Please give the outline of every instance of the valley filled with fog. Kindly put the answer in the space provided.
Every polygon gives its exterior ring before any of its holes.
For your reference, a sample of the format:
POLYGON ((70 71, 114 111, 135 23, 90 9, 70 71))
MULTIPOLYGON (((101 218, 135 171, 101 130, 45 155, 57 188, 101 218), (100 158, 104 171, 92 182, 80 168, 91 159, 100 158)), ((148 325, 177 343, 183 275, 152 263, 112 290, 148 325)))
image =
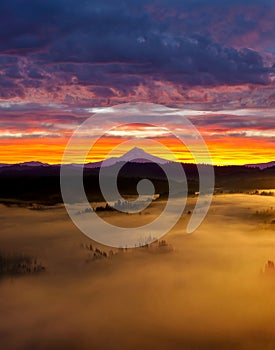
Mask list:
MULTIPOLYGON (((114 249, 97 244, 82 234, 73 224, 62 205, 36 210, 25 207, 0 205, 0 251, 7 256, 18 254, 34 258, 45 268, 34 273, 2 275, 0 281, 0 308, 2 316, 0 323, 1 346, 5 349, 115 349, 256 349, 273 349, 275 345, 274 327, 275 315, 275 271, 271 264, 275 259, 275 197, 256 194, 221 194, 215 196, 206 219, 195 233, 187 235, 185 229, 193 209, 196 198, 189 198, 184 214, 174 228, 160 241, 148 247, 133 249, 114 249)), ((160 200, 154 202, 140 214, 124 214, 111 211, 99 213, 106 221, 118 225, 123 222, 124 227, 131 227, 148 222, 161 213, 164 203, 160 200)))

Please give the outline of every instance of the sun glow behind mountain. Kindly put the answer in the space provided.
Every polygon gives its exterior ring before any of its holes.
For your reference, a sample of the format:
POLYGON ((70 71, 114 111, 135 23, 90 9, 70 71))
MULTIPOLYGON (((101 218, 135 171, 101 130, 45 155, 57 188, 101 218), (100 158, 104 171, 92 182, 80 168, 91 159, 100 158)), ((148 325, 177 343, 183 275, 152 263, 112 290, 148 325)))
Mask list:
MULTIPOLYGON (((146 142, 146 138, 153 140, 168 148, 180 162, 193 163, 194 160, 191 154, 183 144, 175 137, 171 135, 165 130, 151 128, 134 125, 134 126, 113 131, 104 137, 101 137, 95 144, 89 154, 86 161, 91 162, 101 161, 108 158, 108 153, 115 149, 113 155, 119 157, 134 147, 138 147, 155 156, 170 160, 175 160, 159 146, 146 142), (124 145, 127 141, 132 143, 124 145)), ((210 152, 212 158, 213 164, 220 165, 225 165, 255 163, 263 163, 274 160, 274 141, 272 138, 260 137, 249 137, 241 134, 237 137, 229 134, 225 135, 213 135, 213 131, 203 127, 198 128, 205 140, 210 152)), ((71 131, 58 137, 28 137, 0 138, 0 163, 17 163, 29 161, 39 161, 51 164, 57 164, 61 163, 63 153, 70 136, 71 131)), ((83 148, 90 144, 95 139, 92 137, 83 137, 79 142, 79 149, 83 148)), ((70 161, 73 163, 79 163, 77 155, 70 161)))
MULTIPOLYGON (((117 105, 132 102, 149 102, 177 109, 193 123, 200 132, 208 145, 214 164, 224 165, 229 164, 263 163, 274 160, 275 118, 275 89, 274 0, 186 1, 90 1, 83 0, 67 2, 62 0, 32 1, 25 4, 23 11, 17 0, 4 1, 0 5, 1 26, 3 35, 0 48, 0 163, 14 163, 28 161, 39 161, 49 163, 60 163, 67 143, 74 130, 87 118, 117 105)), ((99 142, 86 161, 98 161, 104 159, 112 148, 121 141, 131 139, 135 140, 148 136, 170 147, 179 161, 192 162, 192 158, 185 148, 161 130, 132 128, 113 132, 99 142)), ((166 158, 166 154, 159 149, 142 145, 149 153, 166 158)), ((122 147, 118 156, 130 150, 122 147)), ((103 122, 108 126, 109 119, 103 122)))

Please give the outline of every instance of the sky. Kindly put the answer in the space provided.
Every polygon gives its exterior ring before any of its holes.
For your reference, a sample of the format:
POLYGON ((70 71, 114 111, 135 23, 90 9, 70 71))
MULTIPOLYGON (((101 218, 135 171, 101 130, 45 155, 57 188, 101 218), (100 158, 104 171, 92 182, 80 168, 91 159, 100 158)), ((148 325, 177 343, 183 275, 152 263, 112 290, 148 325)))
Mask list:
MULTIPOLYGON (((274 160, 275 130, 275 0, 141 0, 137 1, 121 0, 1 0, 0 5, 0 163, 12 163, 28 161, 40 161, 50 163, 60 163, 66 145, 74 130, 96 111, 123 103, 136 102, 151 102, 180 110, 198 129, 208 145, 214 164, 220 165, 265 162, 274 160)), ((124 140, 135 139, 139 141, 149 133, 146 128, 136 137, 137 124, 127 128, 128 132, 115 133, 101 140, 88 160, 95 161, 103 159, 112 147, 124 140)), ((191 161, 191 158, 177 141, 169 136, 164 135, 157 140, 170 147, 180 161, 191 161)), ((166 157, 156 149, 150 151, 160 156, 166 157)), ((108 120, 103 120, 104 127, 108 126, 108 120)))

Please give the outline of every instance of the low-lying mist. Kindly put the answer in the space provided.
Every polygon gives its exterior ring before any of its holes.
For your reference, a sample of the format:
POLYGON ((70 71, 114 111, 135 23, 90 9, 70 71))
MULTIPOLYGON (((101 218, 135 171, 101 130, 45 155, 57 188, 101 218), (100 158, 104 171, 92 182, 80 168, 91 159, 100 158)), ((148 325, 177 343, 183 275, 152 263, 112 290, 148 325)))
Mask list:
MULTIPOLYGON (((84 236, 72 223, 63 208, 37 211, 24 208, 9 208, 2 206, 0 210, 0 252, 26 254, 40 260, 47 269, 39 274, 5 277, 0 280, 0 327, 1 347, 6 350, 15 349, 157 349, 274 349, 275 345, 275 273, 261 272, 267 260, 275 260, 275 225, 271 223, 274 218, 275 198, 253 195, 220 195, 215 197, 207 218, 195 233, 188 235, 185 230, 190 215, 186 213, 170 233, 164 237, 173 249, 158 249, 142 248, 117 251, 115 255, 109 256, 110 248, 96 244, 84 236), (92 260, 90 251, 84 247, 90 244, 107 252, 108 258, 92 260)), ((142 220, 142 214, 127 215, 128 226, 134 226, 137 220, 142 220)), ((109 222, 119 223, 121 213, 104 213, 109 222)), ((161 207, 161 203, 154 203, 146 215, 156 215, 161 207)))

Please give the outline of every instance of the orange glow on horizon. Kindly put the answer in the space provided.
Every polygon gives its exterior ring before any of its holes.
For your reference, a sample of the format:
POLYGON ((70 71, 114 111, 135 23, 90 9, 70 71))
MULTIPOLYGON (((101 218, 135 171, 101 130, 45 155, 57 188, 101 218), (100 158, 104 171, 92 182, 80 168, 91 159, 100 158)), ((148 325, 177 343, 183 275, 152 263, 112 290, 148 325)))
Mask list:
MULTIPOLYGON (((240 165, 248 163, 262 163, 274 160, 274 144, 271 140, 241 137, 237 138, 231 137, 215 138, 205 139, 212 158, 213 165, 240 165)), ((10 164, 33 161, 39 161, 51 164, 61 164, 63 153, 69 138, 37 138, 35 139, 18 139, 12 140, 4 139, 0 141, 0 163, 6 163, 10 164)), ((104 160, 110 151, 123 142, 130 138, 112 137, 102 138, 96 143, 86 162, 94 162, 104 160)), ((168 137, 154 139, 168 147, 174 154, 178 161, 190 163, 194 161, 190 153, 180 141, 175 138, 168 137)), ((166 154, 162 153, 158 147, 146 145, 142 140, 134 140, 132 146, 122 146, 119 151, 114 154, 114 156, 120 156, 136 146, 142 148, 149 153, 159 157, 169 159, 166 154)), ((83 145, 91 142, 91 139, 86 139, 80 145, 80 150, 83 145)), ((77 163, 77 157, 71 161, 77 163)))

